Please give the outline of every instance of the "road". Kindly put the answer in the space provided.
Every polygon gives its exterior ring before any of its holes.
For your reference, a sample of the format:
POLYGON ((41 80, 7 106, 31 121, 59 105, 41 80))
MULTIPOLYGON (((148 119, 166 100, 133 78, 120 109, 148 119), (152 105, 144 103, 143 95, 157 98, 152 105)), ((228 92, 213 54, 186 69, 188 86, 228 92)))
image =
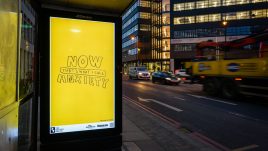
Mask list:
POLYGON ((195 138, 208 144, 211 145, 220 150, 226 150, 243 151, 245 150, 264 151, 268 150, 268 105, 264 100, 253 98, 245 98, 239 101, 229 100, 206 96, 202 91, 202 86, 197 84, 181 84, 178 86, 173 86, 154 84, 149 81, 129 80, 124 78, 123 83, 123 101, 129 101, 135 104, 139 107, 145 108, 161 118, 172 125, 178 128, 183 129, 195 138))

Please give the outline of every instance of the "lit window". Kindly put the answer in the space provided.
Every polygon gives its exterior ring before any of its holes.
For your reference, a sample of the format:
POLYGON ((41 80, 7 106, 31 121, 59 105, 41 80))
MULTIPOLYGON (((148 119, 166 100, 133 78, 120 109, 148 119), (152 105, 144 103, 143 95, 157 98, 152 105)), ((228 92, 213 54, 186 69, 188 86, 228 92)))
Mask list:
POLYGON ((150 31, 150 25, 141 24, 140 26, 140 30, 143 31, 150 31))
POLYGON ((184 3, 179 3, 181 4, 174 4, 174 11, 180 11, 184 10, 184 3))
POLYGON ((197 1, 196 4, 196 8, 208 8, 208 0, 204 0, 206 1, 197 1))
POLYGON ((148 1, 140 0, 140 6, 143 7, 150 7, 150 1, 148 1))
POLYGON ((170 36, 170 27, 168 26, 164 27, 166 26, 162 27, 162 34, 163 38, 171 37, 170 36))
POLYGON ((195 8, 195 3, 193 2, 189 2, 191 3, 185 3, 185 7, 184 5, 185 9, 184 7, 185 10, 190 10, 195 8))
POLYGON ((208 22, 208 17, 209 19, 208 15, 198 15, 200 16, 196 16, 196 23, 208 22))
POLYGON ((209 0, 209 7, 217 7, 221 6, 221 1, 219 0, 209 0))
POLYGON ((251 17, 254 18, 265 18, 266 16, 266 10, 264 9, 262 10, 252 10, 252 12, 251 17))
POLYGON ((162 54, 162 58, 165 59, 170 59, 170 52, 163 52, 162 54))
POLYGON ((223 6, 236 5, 236 0, 223 0, 223 6))
POLYGON ((170 11, 170 4, 164 4, 162 7, 163 12, 168 11, 170 11))
POLYGON ((209 21, 211 22, 220 21, 221 19, 221 14, 210 14, 209 17, 209 21))
POLYGON ((166 39, 162 41, 162 47, 163 51, 170 51, 170 39, 166 39))
POLYGON ((249 11, 244 11, 242 12, 237 12, 237 18, 238 20, 243 19, 249 19, 249 11))
POLYGON ((239 4, 248 4, 249 2, 249 0, 236 0, 236 4, 238 5, 239 4))
POLYGON ((166 14, 162 16, 162 23, 165 24, 170 24, 170 18, 169 14, 166 14))
POLYGON ((183 21, 184 17, 178 17, 174 18, 174 24, 183 24, 183 21))
POLYGON ((223 19, 226 20, 236 20, 236 12, 230 12, 232 13, 227 13, 223 14, 223 19))
POLYGON ((145 19, 150 19, 150 13, 140 12, 140 18, 145 19))
POLYGON ((266 2, 266 0, 252 0, 252 4, 253 3, 266 2))

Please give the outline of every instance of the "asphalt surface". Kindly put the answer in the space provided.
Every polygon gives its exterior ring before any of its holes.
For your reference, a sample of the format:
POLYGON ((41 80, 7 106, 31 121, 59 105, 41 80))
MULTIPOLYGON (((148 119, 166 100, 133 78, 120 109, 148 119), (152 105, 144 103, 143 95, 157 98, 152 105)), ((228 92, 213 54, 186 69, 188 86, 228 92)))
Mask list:
POLYGON ((149 81, 132 80, 124 79, 123 82, 123 97, 127 97, 143 105, 152 110, 157 112, 171 120, 174 120, 180 128, 185 130, 195 137, 199 138, 203 142, 211 145, 220 150, 227 150, 242 151, 246 150, 255 151, 264 151, 268 150, 268 100, 261 98, 245 97, 238 100, 228 100, 220 98, 207 96, 202 92, 202 86, 198 84, 181 84, 178 86, 174 86, 154 84, 149 81))

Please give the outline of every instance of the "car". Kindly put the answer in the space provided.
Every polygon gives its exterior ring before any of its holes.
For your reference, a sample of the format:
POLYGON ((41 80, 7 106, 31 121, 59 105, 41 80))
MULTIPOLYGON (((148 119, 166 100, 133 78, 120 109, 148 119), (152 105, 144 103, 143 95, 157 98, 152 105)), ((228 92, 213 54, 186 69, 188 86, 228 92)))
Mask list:
POLYGON ((182 81, 191 80, 191 76, 190 75, 186 73, 186 69, 179 69, 175 71, 175 76, 179 78, 181 78, 182 81))
POLYGON ((159 72, 154 72, 152 75, 152 83, 154 83, 158 82, 162 84, 166 84, 179 85, 180 81, 181 83, 181 78, 179 78, 175 77, 175 75, 169 72, 163 72, 157 71, 159 72))
POLYGON ((150 80, 150 74, 146 67, 130 67, 129 70, 129 79, 143 79, 150 80))

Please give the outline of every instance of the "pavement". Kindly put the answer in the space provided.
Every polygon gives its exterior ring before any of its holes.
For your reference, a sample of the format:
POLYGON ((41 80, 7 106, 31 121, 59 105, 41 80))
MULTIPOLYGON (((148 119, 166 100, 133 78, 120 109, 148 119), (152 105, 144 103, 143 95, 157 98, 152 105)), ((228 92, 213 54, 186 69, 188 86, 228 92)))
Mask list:
POLYGON ((154 115, 149 113, 145 110, 138 107, 134 104, 126 100, 128 99, 123 99, 123 144, 122 151, 213 151, 218 150, 210 146, 203 143, 191 136, 191 134, 186 130, 182 128, 177 128, 172 126, 167 123, 162 119, 154 115))

